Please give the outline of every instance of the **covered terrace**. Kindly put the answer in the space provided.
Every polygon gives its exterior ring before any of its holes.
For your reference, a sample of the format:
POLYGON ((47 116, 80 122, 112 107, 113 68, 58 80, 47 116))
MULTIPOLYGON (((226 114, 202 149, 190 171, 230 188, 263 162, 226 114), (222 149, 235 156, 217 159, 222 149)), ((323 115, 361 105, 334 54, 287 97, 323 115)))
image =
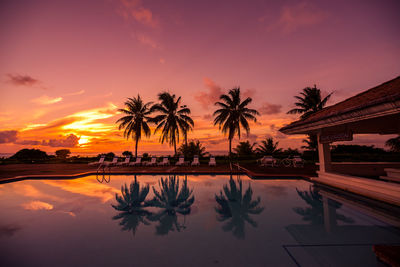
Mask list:
POLYGON ((353 135, 362 134, 374 134, 381 135, 400 134, 400 76, 396 78, 328 107, 305 118, 294 122, 280 129, 280 131, 288 135, 301 134, 317 135, 318 143, 319 168, 317 182, 326 183, 339 188, 395 204, 400 206, 400 184, 376 180, 361 178, 363 176, 381 176, 387 171, 389 180, 397 180, 399 173, 395 170, 400 168, 400 163, 377 162, 339 163, 332 163, 330 147, 333 142, 353 141, 353 135))

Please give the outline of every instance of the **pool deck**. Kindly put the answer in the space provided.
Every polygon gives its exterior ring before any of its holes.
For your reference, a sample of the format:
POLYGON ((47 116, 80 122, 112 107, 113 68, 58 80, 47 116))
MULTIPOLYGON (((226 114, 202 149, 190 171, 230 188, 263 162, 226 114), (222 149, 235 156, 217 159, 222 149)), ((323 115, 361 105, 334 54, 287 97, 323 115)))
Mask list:
MULTIPOLYGON (((260 167, 256 165, 247 165, 240 168, 234 167, 232 171, 229 164, 212 167, 204 165, 200 166, 157 166, 113 167, 109 170, 107 167, 105 174, 120 174, 220 174, 241 173, 249 175, 252 179, 279 178, 285 179, 292 178, 308 178, 316 175, 315 166, 307 166, 303 168, 282 168, 260 167)), ((8 165, 0 165, 0 182, 9 182, 26 179, 58 179, 66 178, 72 179, 87 175, 103 174, 103 170, 97 171, 97 167, 89 166, 86 164, 10 164, 8 165)))

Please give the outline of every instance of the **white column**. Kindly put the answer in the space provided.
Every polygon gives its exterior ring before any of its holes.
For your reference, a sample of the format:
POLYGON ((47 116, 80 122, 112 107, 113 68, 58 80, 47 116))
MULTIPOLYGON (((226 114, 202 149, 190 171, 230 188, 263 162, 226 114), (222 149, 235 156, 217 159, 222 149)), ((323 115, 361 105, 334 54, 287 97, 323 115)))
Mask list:
POLYGON ((321 133, 319 133, 317 137, 318 141, 318 148, 319 160, 320 172, 327 172, 331 171, 331 161, 330 144, 328 143, 321 143, 320 141, 320 137, 321 133))

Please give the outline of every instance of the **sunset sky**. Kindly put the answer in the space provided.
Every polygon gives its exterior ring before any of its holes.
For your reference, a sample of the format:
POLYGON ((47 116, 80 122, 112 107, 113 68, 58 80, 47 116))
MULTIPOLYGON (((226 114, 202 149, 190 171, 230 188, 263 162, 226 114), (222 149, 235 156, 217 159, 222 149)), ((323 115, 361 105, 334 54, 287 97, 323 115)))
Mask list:
MULTIPOLYGON (((303 136, 286 136, 277 130, 284 125, 296 120, 297 116, 285 114, 293 107, 294 97, 303 87, 316 85, 325 93, 334 92, 330 105, 396 77, 400 75, 400 2, 383 0, 369 1, 215 1, 89 0, 79 1, 3 0, 0 4, 0 153, 13 153, 22 148, 37 148, 52 153, 59 148, 67 148, 76 154, 110 152, 120 153, 125 150, 133 150, 133 142, 124 139, 114 123, 121 115, 117 113, 127 98, 140 94, 145 101, 156 101, 158 93, 165 90, 182 97, 183 101, 192 111, 195 127, 188 139, 199 139, 209 151, 227 150, 227 140, 212 123, 213 104, 221 94, 236 86, 240 86, 244 95, 254 98, 251 106, 261 113, 256 124, 251 124, 251 135, 241 139, 258 142, 269 136, 276 138, 282 147, 300 148, 303 136)), ((139 142, 139 153, 172 153, 172 148, 158 142, 158 135, 139 142)), ((360 136, 355 140, 360 144, 373 144, 381 146, 388 136, 360 136)))

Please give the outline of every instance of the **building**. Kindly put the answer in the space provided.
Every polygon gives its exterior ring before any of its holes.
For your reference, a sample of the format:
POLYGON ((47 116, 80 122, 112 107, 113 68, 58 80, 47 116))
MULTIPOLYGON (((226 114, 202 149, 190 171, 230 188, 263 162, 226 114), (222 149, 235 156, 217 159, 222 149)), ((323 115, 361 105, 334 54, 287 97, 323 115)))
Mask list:
MULTIPOLYGON (((347 99, 334 105, 325 108, 305 118, 294 122, 280 129, 280 131, 286 134, 312 134, 318 136, 319 172, 316 181, 334 186, 398 205, 400 205, 400 184, 388 183, 381 181, 366 179, 337 173, 333 170, 332 165, 330 151, 330 144, 339 141, 350 141, 357 134, 377 134, 381 135, 390 134, 400 134, 400 76, 347 99), (394 191, 388 194, 388 191, 394 191)), ((369 162, 364 165, 371 165, 369 162)))

